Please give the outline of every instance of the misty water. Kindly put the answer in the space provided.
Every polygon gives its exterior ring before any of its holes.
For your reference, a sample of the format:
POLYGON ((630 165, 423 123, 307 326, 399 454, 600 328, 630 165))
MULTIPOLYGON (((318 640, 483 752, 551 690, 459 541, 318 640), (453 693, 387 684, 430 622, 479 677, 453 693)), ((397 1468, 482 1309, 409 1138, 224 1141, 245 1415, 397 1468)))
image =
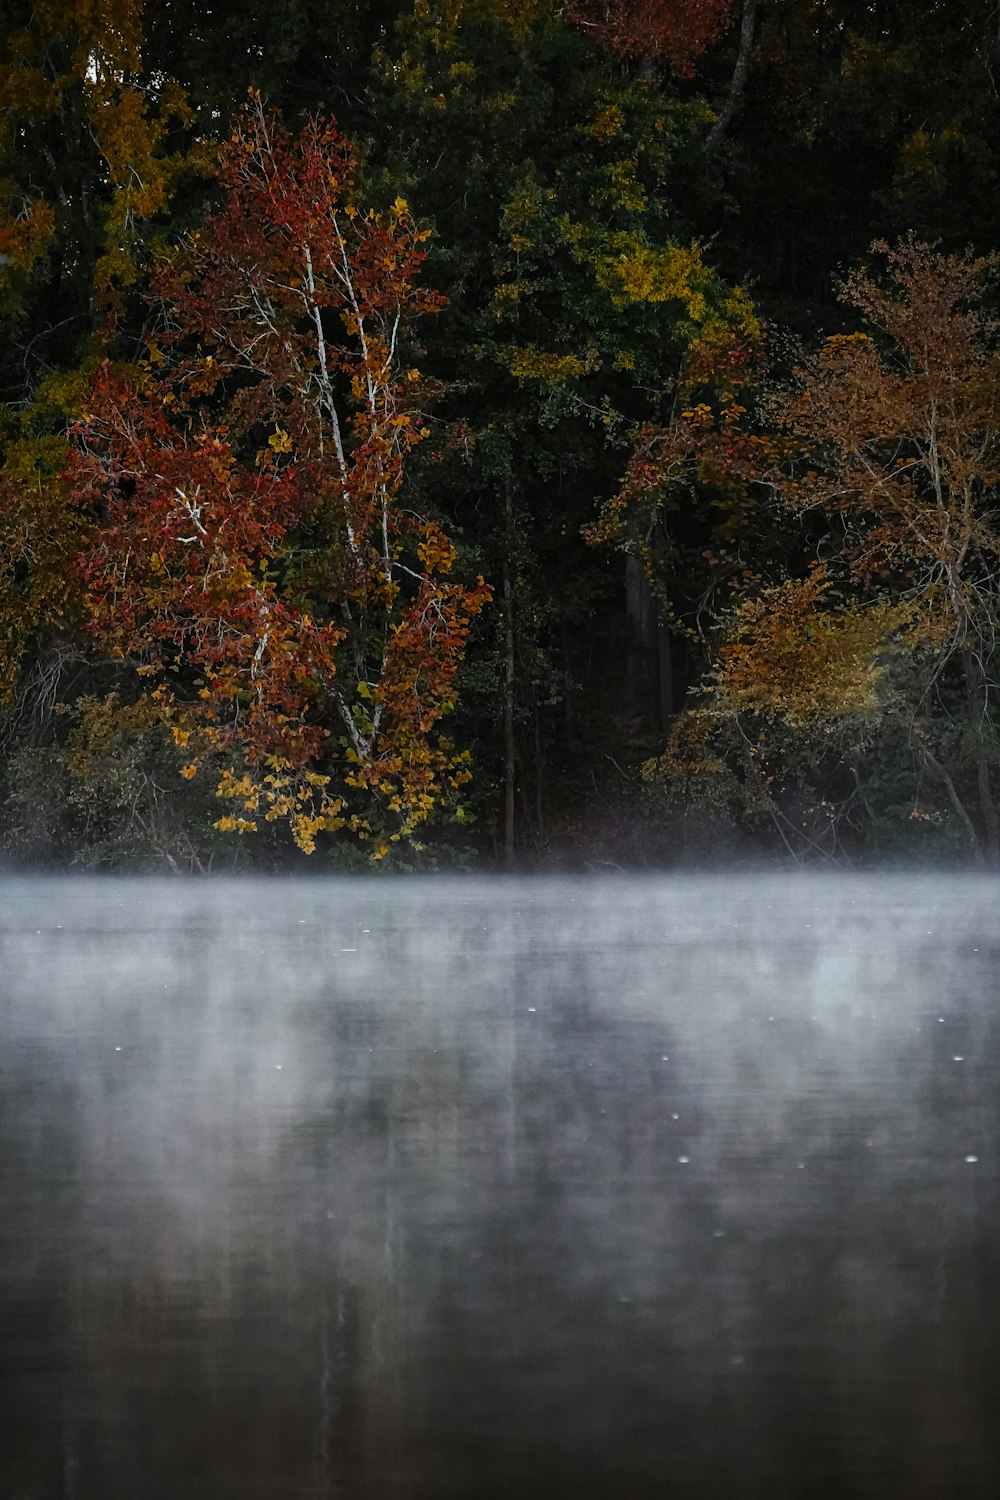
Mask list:
POLYGON ((997 884, 965 879, 702 878, 684 880, 263 882, 7 881, 0 885, 0 1500, 451 1500, 619 1497, 991 1497, 1000 1493, 1000 935, 997 884))

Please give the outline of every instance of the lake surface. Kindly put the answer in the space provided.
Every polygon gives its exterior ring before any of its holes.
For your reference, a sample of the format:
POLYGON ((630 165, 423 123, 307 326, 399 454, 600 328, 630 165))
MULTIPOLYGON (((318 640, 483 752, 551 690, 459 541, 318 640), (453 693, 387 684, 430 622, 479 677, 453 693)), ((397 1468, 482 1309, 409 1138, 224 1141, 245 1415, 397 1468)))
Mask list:
POLYGON ((0 889, 0 1500, 579 1500, 990 1497, 1000 1492, 1000 885, 968 879, 703 878, 681 880, 296 882, 2 881, 0 889))

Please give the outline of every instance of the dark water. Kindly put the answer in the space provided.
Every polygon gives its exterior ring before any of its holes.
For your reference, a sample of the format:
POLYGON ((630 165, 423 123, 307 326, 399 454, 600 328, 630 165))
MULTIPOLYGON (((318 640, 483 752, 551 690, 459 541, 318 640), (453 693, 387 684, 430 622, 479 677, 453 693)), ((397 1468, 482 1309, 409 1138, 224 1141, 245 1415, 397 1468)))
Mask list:
POLYGON ((702 880, 684 882, 259 884, 7 882, 0 887, 0 1500, 507 1500, 781 1497, 990 1497, 1000 1496, 1000 886, 971 881, 702 880))

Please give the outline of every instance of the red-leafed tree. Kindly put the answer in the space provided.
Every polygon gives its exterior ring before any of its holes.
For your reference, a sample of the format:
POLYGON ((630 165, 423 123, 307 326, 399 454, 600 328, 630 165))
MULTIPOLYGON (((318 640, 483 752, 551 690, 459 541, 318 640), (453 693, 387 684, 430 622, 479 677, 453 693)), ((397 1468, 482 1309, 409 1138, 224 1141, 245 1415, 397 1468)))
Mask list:
POLYGON ((600 44, 624 56, 650 57, 665 56, 678 68, 685 69, 719 37, 729 20, 733 7, 732 0, 568 0, 566 10, 573 20, 600 44))
POLYGON ((403 367, 402 353, 414 318, 440 309, 443 298, 416 283, 428 232, 418 230, 402 198, 382 215, 355 202, 355 163, 350 145, 331 123, 310 119, 296 138, 252 96, 221 156, 222 207, 159 274, 147 358, 139 369, 101 369, 75 433, 67 478, 97 523, 82 566, 96 638, 150 679, 176 741, 187 748, 189 777, 211 762, 233 810, 218 826, 243 832, 286 818, 299 845, 310 852, 320 829, 350 828, 380 854, 412 833, 468 779, 467 758, 437 733, 437 721, 455 702, 454 680, 472 618, 489 598, 488 586, 448 581, 456 553, 440 526, 403 508, 399 500, 406 454, 427 433, 418 416, 420 372, 403 367))

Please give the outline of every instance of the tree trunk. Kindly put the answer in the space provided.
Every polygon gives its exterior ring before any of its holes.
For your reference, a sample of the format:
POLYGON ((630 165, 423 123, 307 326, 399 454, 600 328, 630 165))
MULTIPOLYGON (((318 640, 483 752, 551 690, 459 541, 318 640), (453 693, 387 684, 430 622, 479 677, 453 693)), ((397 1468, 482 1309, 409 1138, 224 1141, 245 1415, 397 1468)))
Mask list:
POLYGON ((737 60, 725 101, 717 119, 706 137, 705 146, 708 151, 715 151, 742 105, 751 61, 755 29, 756 0, 744 0, 737 60))
POLYGON ((509 475, 505 483, 505 543, 503 571, 504 625, 504 658, 505 662, 503 707, 504 759, 504 864, 507 869, 513 868, 515 857, 516 762, 514 728, 515 651, 513 608, 513 485, 509 475))
POLYGON ((535 796, 535 811, 537 823, 537 834, 539 846, 544 848, 545 842, 545 760, 540 711, 536 703, 534 720, 535 773, 536 777, 535 796))
POLYGON ((629 626, 629 641, 626 665, 626 695, 628 711, 635 715, 653 720, 661 730, 666 730, 674 710, 674 690, 669 626, 660 617, 642 558, 629 555, 626 560, 626 609, 629 626))
POLYGON ((659 702, 660 729, 666 734, 674 711, 674 689, 671 650, 671 639, 669 627, 662 619, 657 619, 659 702))
POLYGON ((986 737, 987 721, 987 689, 980 660, 974 651, 965 651, 963 658, 970 729, 974 737, 975 747, 978 798, 985 832, 985 858, 988 865, 995 866, 1000 858, 1000 819, 992 791, 990 771, 990 755, 986 737))

